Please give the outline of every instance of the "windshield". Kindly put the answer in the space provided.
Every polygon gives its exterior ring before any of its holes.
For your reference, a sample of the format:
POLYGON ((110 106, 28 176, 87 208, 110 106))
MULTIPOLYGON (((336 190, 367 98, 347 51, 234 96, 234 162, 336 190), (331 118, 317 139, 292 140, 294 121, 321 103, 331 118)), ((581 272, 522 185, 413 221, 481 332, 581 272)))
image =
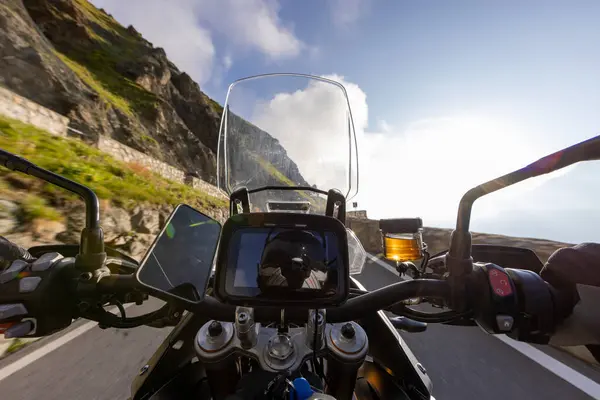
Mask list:
POLYGON ((346 91, 341 84, 327 78, 294 74, 267 74, 242 79, 233 83, 229 89, 220 128, 218 156, 218 186, 228 194, 241 187, 246 187, 251 193, 252 211, 276 211, 323 213, 327 197, 322 192, 337 188, 349 200, 358 190, 357 158, 355 135, 346 91), (261 189, 274 186, 279 187, 297 187, 303 190, 261 189))

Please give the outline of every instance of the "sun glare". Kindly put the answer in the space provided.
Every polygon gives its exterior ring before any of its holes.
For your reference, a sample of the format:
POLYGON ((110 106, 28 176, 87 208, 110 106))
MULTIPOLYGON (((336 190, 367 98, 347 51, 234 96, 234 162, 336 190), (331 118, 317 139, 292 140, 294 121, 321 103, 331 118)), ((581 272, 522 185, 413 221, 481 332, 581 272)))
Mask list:
MULTIPOLYGON (((359 144, 361 151, 361 178, 360 203, 376 218, 382 217, 421 216, 431 223, 446 223, 454 220, 459 200, 466 191, 472 187, 523 166, 540 156, 528 142, 525 134, 506 122, 487 117, 454 116, 416 121, 400 132, 390 132, 377 134, 367 133, 361 135, 359 144)), ((487 202, 478 213, 492 214, 497 206, 494 202, 487 202)), ((522 185, 519 190, 527 190, 527 185, 522 185)))

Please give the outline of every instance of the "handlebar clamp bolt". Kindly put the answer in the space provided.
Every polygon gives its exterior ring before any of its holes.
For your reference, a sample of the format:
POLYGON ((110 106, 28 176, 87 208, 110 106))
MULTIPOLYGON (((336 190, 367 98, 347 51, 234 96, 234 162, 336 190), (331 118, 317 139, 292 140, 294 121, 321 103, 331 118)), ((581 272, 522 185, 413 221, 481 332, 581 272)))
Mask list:
POLYGON ((248 314, 244 312, 240 313, 239 312, 238 319, 238 323, 243 324, 245 324, 248 320, 248 314))
POLYGON ((351 323, 347 323, 342 326, 341 331, 342 336, 347 339, 353 339, 355 336, 355 332, 356 334, 354 327, 351 323))

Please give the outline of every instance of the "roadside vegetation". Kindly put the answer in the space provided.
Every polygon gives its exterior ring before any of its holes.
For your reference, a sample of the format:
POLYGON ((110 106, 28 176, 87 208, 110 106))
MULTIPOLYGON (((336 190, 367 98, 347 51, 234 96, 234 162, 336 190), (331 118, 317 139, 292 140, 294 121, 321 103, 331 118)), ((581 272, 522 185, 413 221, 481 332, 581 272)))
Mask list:
MULTIPOLYGON (((57 137, 35 127, 7 118, 0 116, 0 148, 23 157, 41 167, 88 186, 101 198, 126 209, 131 209, 140 204, 175 205, 181 203, 185 203, 201 210, 226 207, 226 202, 183 184, 170 181, 137 164, 127 164, 119 161, 87 144, 75 139, 57 137)), ((21 206, 21 216, 24 221, 30 221, 37 218, 56 220, 62 218, 56 208, 75 199, 74 195, 27 175, 0 168, 0 198, 17 201, 21 206), (23 197, 24 192, 29 193, 23 197)))

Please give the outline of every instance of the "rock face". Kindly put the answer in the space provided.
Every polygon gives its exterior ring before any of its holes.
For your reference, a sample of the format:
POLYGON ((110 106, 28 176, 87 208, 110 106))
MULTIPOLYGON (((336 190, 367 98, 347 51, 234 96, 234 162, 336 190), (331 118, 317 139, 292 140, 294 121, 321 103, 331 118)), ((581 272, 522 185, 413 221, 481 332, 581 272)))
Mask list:
POLYGON ((19 206, 14 202, 2 199, 4 200, 0 200, 0 235, 5 233, 10 232, 16 228, 18 224, 17 217, 19 206))
POLYGON ((101 225, 104 231, 106 241, 111 242, 124 235, 128 235, 132 230, 132 223, 130 215, 126 210, 116 207, 111 207, 105 210, 102 210, 101 221, 101 225))
MULTIPOLYGON (((132 27, 125 28, 104 11, 97 9, 86 0, 6 0, 0 3, 0 85, 70 118, 70 126, 90 135, 94 141, 99 134, 109 137, 211 183, 215 183, 217 142, 222 108, 202 92, 198 84, 169 61, 163 49, 154 47, 132 27)), ((267 150, 278 156, 276 164, 293 181, 303 181, 295 165, 287 157, 285 150, 271 138, 272 145, 267 150)), ((248 170, 260 168, 255 158, 242 158, 248 170)), ((261 144, 268 135, 258 129, 261 144)), ((271 153, 260 151, 263 156, 271 153)))
POLYGON ((73 127, 93 136, 106 135, 154 157, 174 164, 182 169, 192 171, 207 180, 214 180, 216 139, 218 133, 218 115, 212 110, 210 101, 197 86, 185 87, 180 71, 167 59, 164 50, 154 47, 133 30, 123 28, 114 19, 84 0, 63 0, 48 2, 41 0, 8 0, 0 6, 0 47, 3 57, 0 57, 0 84, 69 118, 73 127), (180 93, 178 87, 186 89, 185 96, 180 93))
MULTIPOLYGON (((160 220, 159 211, 154 209, 148 209, 139 207, 135 212, 131 220, 131 224, 136 227, 135 231, 141 233, 146 234, 155 233, 159 231, 160 225, 160 220)), ((163 221, 167 218, 163 217, 163 221)))
POLYGON ((228 138, 228 150, 227 154, 228 160, 232 160, 229 166, 236 178, 243 182, 249 182, 250 186, 253 180, 259 182, 263 185, 283 185, 290 184, 296 186, 310 186, 301 175, 297 166, 287 155, 286 150, 280 145, 279 141, 260 129, 232 113, 227 113, 227 125, 231 132, 228 138))
MULTIPOLYGON (((106 202, 101 207, 101 223, 104 233, 105 241, 108 245, 122 250, 139 260, 141 259, 162 229, 174 209, 169 206, 139 206, 129 211, 106 202)), ((81 231, 85 222, 85 206, 78 202, 68 204, 59 211, 65 216, 63 221, 52 221, 40 219, 33 220, 25 230, 18 222, 19 204, 8 200, 0 200, 0 234, 26 248, 42 244, 54 244, 58 242, 69 244, 79 243, 81 231)), ((225 211, 220 209, 212 209, 209 216, 223 224, 225 220, 225 211)))

